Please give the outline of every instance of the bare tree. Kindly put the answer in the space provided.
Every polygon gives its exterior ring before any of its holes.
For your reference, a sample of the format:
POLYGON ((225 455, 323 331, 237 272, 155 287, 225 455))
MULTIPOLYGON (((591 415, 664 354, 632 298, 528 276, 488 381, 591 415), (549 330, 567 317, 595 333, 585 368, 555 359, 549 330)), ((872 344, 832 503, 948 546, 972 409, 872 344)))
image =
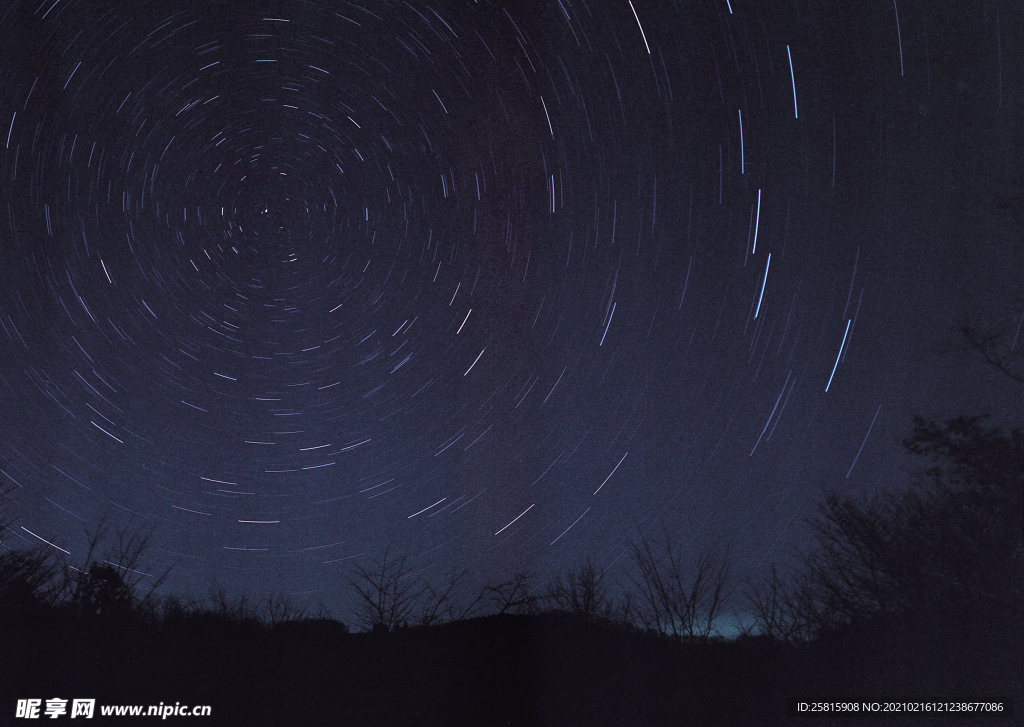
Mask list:
POLYGON ((369 566, 358 565, 349 583, 360 597, 356 615, 366 629, 376 631, 389 631, 408 623, 424 590, 424 586, 409 568, 407 555, 395 556, 388 547, 376 562, 369 566))
POLYGON ((790 636, 792 618, 786 606, 786 584, 778 572, 776 564, 772 562, 769 573, 761 583, 747 589, 746 600, 755 622, 757 632, 763 635, 782 640, 788 640, 790 636))
POLYGON ((588 557, 584 562, 572 568, 565 577, 559 576, 549 593, 549 598, 557 608, 570 613, 582 621, 593 623, 606 622, 613 620, 615 613, 615 607, 608 595, 608 590, 605 584, 605 574, 597 568, 592 558, 588 557))
POLYGON ((1019 384, 1024 384, 1024 373, 1016 369, 1020 368, 1015 348, 1011 348, 1005 341, 1005 335, 999 331, 988 331, 966 326, 962 326, 960 331, 967 345, 967 349, 976 351, 981 354, 985 361, 1013 381, 1019 384))
POLYGON ((987 363, 1015 383, 1024 385, 1024 367, 1021 363, 1021 353, 1024 342, 1021 338, 1022 328, 1024 324, 1024 306, 1021 299, 1017 299, 1007 307, 1010 314, 997 324, 966 323, 957 328, 962 342, 952 350, 975 352, 987 363))
POLYGON ((782 641, 807 641, 836 624, 837 614, 831 603, 818 598, 808 573, 801 568, 796 569, 785 577, 779 573, 777 566, 774 562, 770 566, 769 573, 760 584, 753 585, 747 589, 746 600, 754 621, 753 632, 782 641))
POLYGON ((274 592, 268 595, 261 605, 259 611, 262 621, 269 626, 274 626, 285 622, 301 620, 307 617, 307 610, 303 607, 298 605, 284 593, 274 592))
MULTIPOLYGON (((236 598, 232 598, 225 587, 215 579, 210 586, 207 598, 210 613, 222 618, 239 623, 246 622, 255 623, 258 619, 257 610, 250 602, 248 595, 242 594, 236 598)), ((202 611, 201 607, 193 606, 191 610, 202 611)))
POLYGON ((154 615, 158 606, 155 592, 171 574, 170 566, 156 576, 147 572, 143 560, 154 530, 130 523, 114 532, 108 519, 104 517, 99 522, 95 530, 88 533, 88 546, 80 568, 63 562, 63 590, 73 605, 86 613, 97 615, 126 614, 130 613, 154 615))
POLYGON ((700 555, 692 566, 688 566, 678 548, 665 533, 657 542, 643 536, 633 547, 633 560, 636 571, 632 576, 633 585, 638 591, 637 617, 643 627, 679 639, 706 639, 711 636, 726 604, 729 578, 728 557, 716 558, 710 551, 700 555))
POLYGON ((536 611, 542 597, 533 593, 530 587, 531 578, 529 574, 517 572, 510 579, 497 584, 484 586, 480 598, 492 606, 497 614, 514 613, 531 613, 536 611))
POLYGON ((459 599, 460 587, 469 572, 465 569, 450 576, 441 587, 436 587, 428 581, 425 582, 421 596, 421 608, 418 623, 422 626, 435 625, 446 622, 463 620, 471 617, 478 612, 485 598, 485 591, 481 590, 475 597, 468 601, 459 599))
POLYGON ((812 524, 817 541, 790 582, 783 584, 774 571, 754 606, 765 631, 779 636, 814 636, 849 625, 916 624, 961 633, 982 623, 990 628, 999 623, 1009 633, 1024 619, 1021 596, 1024 591, 1024 545, 1020 525, 1024 502, 1024 431, 985 428, 982 417, 958 417, 938 425, 917 417, 913 433, 904 443, 910 453, 931 458, 935 464, 919 473, 916 487, 860 498, 828 494, 812 524))

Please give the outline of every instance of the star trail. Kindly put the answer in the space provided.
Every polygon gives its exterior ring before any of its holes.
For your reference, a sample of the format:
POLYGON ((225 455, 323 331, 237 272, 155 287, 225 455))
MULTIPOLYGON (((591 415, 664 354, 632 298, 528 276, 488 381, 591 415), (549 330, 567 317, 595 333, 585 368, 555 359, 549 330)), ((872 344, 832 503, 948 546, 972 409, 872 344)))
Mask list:
POLYGON ((523 570, 543 578, 587 556, 613 570, 638 534, 668 529, 693 551, 728 546, 741 577, 790 552, 826 484, 866 493, 901 480, 908 464, 899 445, 913 414, 1020 410, 982 364, 945 352, 961 320, 1001 321, 1022 280, 1020 142, 1023 95, 1020 7, 981 1, 950 15, 932 6, 562 0, 551 2, 147 2, 47 0, 0 7, 0 197, 0 460, 9 546, 40 545, 83 556, 87 531, 104 517, 116 528, 154 528, 148 558, 154 572, 172 567, 165 591, 203 593, 214 578, 236 593, 280 590, 345 613, 348 568, 391 547, 428 578, 468 567, 481 581, 523 570))

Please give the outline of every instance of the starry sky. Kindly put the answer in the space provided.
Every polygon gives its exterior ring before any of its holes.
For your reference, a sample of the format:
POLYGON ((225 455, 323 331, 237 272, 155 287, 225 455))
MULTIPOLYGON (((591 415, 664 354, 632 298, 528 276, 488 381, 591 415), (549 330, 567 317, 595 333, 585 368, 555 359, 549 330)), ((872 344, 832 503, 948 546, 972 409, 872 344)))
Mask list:
POLYGON ((81 559, 90 527, 153 527, 146 573, 173 567, 166 591, 203 594, 213 578, 236 594, 278 590, 343 613, 348 575, 390 547, 427 579, 467 568, 481 580, 529 570, 541 580, 588 556, 620 576, 638 533, 670 533, 687 553, 729 547, 737 580, 756 576, 807 539, 803 523, 827 487, 853 495, 901 484, 912 466, 899 445, 915 414, 1020 416, 1019 390, 971 356, 951 352, 960 323, 1018 331, 1022 280, 1024 20, 1018 3, 660 1, 443 2, 30 0, 0 6, 0 445, 7 547, 51 545, 81 559))

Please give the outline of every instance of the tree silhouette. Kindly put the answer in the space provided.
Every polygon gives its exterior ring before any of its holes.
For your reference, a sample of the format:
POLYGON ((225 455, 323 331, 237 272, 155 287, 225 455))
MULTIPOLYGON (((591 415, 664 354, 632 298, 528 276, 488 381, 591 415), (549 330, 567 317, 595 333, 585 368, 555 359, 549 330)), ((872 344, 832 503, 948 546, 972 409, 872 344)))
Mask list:
POLYGON ((84 614, 106 617, 124 617, 130 613, 134 604, 132 589, 125 581, 118 569, 110 565, 93 562, 86 572, 80 573, 76 579, 71 602, 84 614))
POLYGON ((366 629, 376 632, 386 632, 407 624, 423 591, 423 585, 409 568, 407 555, 397 556, 388 548, 376 562, 368 566, 358 565, 349 583, 359 596, 356 617, 366 629))
MULTIPOLYGON (((787 577, 779 573, 776 563, 772 562, 767 576, 761 584, 754 584, 748 587, 746 595, 747 604, 754 619, 754 627, 750 631, 781 641, 807 641, 813 638, 822 627, 822 618, 827 616, 816 607, 809 579, 805 572, 797 571, 787 577)), ((832 623, 826 623, 825 628, 830 627, 832 623)))
POLYGON ((729 566, 728 557, 717 558, 712 552, 705 552, 691 565, 666 532, 659 540, 642 537, 633 547, 633 560, 636 571, 632 577, 633 583, 638 592, 636 615, 642 627, 680 639, 690 640, 706 639, 712 635, 728 598, 729 566))
MULTIPOLYGON (((31 609, 54 604, 61 590, 61 570, 55 558, 47 551, 41 548, 22 550, 9 549, 2 537, 3 532, 10 529, 10 521, 4 510, 0 508, 0 613, 23 613, 31 609)), ((0 490, 0 502, 8 500, 13 488, 0 490)))
POLYGON ((975 353, 991 367, 1015 383, 1024 385, 1024 366, 1021 361, 1022 340, 1020 335, 1024 326, 1024 300, 1018 298, 1007 305, 1005 314, 1000 322, 993 324, 974 321, 960 325, 957 330, 960 340, 951 350, 975 353))
POLYGON ((516 613, 535 613, 542 599, 539 595, 534 594, 530 587, 531 575, 526 573, 517 572, 510 578, 500 583, 487 585, 482 589, 481 598, 492 606, 497 614, 516 613))
POLYGON ((913 433, 903 443, 910 453, 932 459, 932 465, 922 470, 911 488, 861 499, 829 493, 814 522, 816 544, 797 573, 785 584, 775 571, 753 599, 755 615, 765 633, 788 638, 819 635, 848 626, 867 623, 912 624, 914 628, 963 633, 967 630, 1001 631, 1005 636, 1019 634, 1024 618, 1024 548, 1024 432, 984 426, 984 418, 960 416, 939 424, 916 418, 913 433))
POLYGON ((467 602, 458 598, 461 585, 468 575, 468 570, 464 569, 453 574, 439 587, 429 581, 425 581, 420 596, 420 615, 418 619, 418 626, 430 626, 447 622, 463 620, 470 617, 479 610, 486 594, 485 590, 481 590, 476 597, 467 602))
POLYGON ((608 594, 608 590, 604 583, 605 575, 596 566, 592 558, 587 558, 584 562, 571 569, 564 578, 560 575, 549 592, 549 600, 554 603, 556 608, 568 612, 580 620, 590 623, 604 623, 612 620, 615 615, 615 607, 608 594))
POLYGON ((0 553, 0 612, 26 612, 33 609, 54 605, 61 590, 61 570, 55 559, 47 552, 41 549, 24 550, 16 550, 0 553))
POLYGON ((140 616, 155 617, 158 606, 155 592, 171 573, 169 567, 155 578, 143 570, 143 559, 153 532, 152 528, 144 529, 130 523, 114 532, 108 520, 102 517, 94 531, 88 533, 89 543, 80 568, 63 562, 63 589, 72 606, 84 614, 104 616, 140 616), (102 546, 104 554, 98 555, 102 546))

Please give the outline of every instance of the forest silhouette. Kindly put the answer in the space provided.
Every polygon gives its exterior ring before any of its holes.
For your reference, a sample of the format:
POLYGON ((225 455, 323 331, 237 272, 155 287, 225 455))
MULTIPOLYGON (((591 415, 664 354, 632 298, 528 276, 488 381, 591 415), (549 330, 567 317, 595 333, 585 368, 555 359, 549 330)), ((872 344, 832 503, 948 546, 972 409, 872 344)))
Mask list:
MULTIPOLYGON (((613 581, 588 558, 545 586, 524 573, 474 588, 466 571, 435 584, 414 573, 406 556, 391 551, 353 568, 348 583, 357 605, 351 627, 323 613, 308 613, 281 595, 254 602, 213 585, 205 599, 158 596, 162 579, 142 576, 149 533, 141 528, 115 532, 101 523, 82 562, 73 565, 51 548, 5 549, 0 557, 0 723, 13 723, 17 700, 88 697, 100 704, 210 704, 209 724, 633 725, 849 724, 849 717, 787 717, 787 699, 846 701, 924 700, 946 702, 1005 702, 998 714, 936 713, 906 717, 913 724, 1013 723, 1024 679, 1024 429, 989 424, 985 416, 959 416, 941 422, 916 416, 903 446, 924 463, 911 482, 865 498, 828 492, 811 521, 814 538, 794 567, 771 566, 761 583, 733 584, 727 554, 708 552, 690 559, 668 533, 635 540, 626 581, 613 581), (751 615, 737 636, 722 636, 729 609, 751 615)), ((963 339, 1001 373, 1020 383, 991 338, 964 328, 963 339)), ((878 725, 904 723, 892 715, 877 718, 878 725)), ((862 714, 857 724, 876 723, 862 714)))

